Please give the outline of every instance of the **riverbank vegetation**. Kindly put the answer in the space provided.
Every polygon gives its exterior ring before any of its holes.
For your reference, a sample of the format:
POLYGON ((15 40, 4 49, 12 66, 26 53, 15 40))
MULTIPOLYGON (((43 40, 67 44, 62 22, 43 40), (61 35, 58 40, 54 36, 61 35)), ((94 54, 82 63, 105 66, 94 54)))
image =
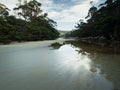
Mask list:
POLYGON ((87 38, 96 38, 98 41, 98 39, 115 40, 119 41, 120 39, 120 0, 106 0, 104 3, 100 4, 98 8, 94 6, 92 1, 90 2, 92 6, 89 10, 88 12, 88 16, 84 17, 87 19, 87 22, 85 22, 82 20, 79 21, 75 27, 77 28, 71 32, 65 35, 68 37, 70 36, 70 37, 87 38))
POLYGON ((18 42, 25 41, 31 41, 44 40, 48 40, 55 39, 59 36, 59 32, 55 29, 56 25, 56 22, 47 17, 47 13, 43 13, 41 9, 41 3, 37 2, 36 0, 32 0, 28 2, 25 0, 23 1, 25 2, 21 2, 21 0, 18 0, 19 2, 15 8, 12 10, 17 14, 15 15, 9 15, 9 11, 10 11, 4 4, 0 4, 0 43, 9 43, 13 41, 20 41, 18 42))

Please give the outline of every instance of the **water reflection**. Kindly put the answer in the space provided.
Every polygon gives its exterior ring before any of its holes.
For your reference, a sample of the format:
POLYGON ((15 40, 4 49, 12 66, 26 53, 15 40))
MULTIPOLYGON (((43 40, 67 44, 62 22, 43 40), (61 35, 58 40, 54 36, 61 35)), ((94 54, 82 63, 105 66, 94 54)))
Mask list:
MULTIPOLYGON (((77 43, 75 42, 67 42, 70 43, 73 45, 82 49, 82 52, 86 52, 90 54, 89 57, 91 60, 94 66, 95 69, 95 67, 98 68, 100 70, 102 75, 103 75, 109 80, 113 82, 115 90, 120 90, 120 44, 114 45, 102 46, 91 44, 86 43, 82 42, 77 43)), ((97 71, 93 69, 93 70, 91 69, 91 71, 97 71)))
POLYGON ((74 46, 82 49, 82 52, 86 52, 92 54, 100 53, 103 54, 115 54, 120 55, 120 44, 116 44, 110 45, 112 44, 108 45, 101 45, 93 44, 85 42, 77 41, 67 41, 64 43, 69 44, 69 43, 73 45, 74 45, 74 46))
MULTIPOLYGON (((105 87, 101 89, 100 90, 120 90, 120 47, 119 45, 115 46, 102 46, 91 44, 81 42, 67 41, 69 42, 65 42, 58 48, 59 54, 60 52, 59 56, 63 57, 67 57, 62 60, 58 60, 60 61, 60 63, 64 69, 71 69, 74 74, 79 73, 86 73, 85 76, 91 78, 89 77, 94 78, 88 75, 96 74, 95 75, 94 77, 98 80, 97 81, 95 80, 91 81, 94 83, 96 82, 98 84, 104 83, 105 84, 101 87, 105 87)), ((97 88, 93 90, 99 90, 98 88, 97 88)), ((84 77, 82 76, 80 75, 80 77, 84 77)))
POLYGON ((61 62, 60 63, 66 67, 70 69, 78 70, 82 68, 83 70, 83 68, 87 70, 91 69, 90 68, 90 64, 91 60, 89 59, 87 55, 83 55, 82 53, 78 54, 79 53, 75 51, 79 50, 79 48, 74 48, 70 45, 66 45, 62 46, 59 50, 60 55, 59 55, 60 57, 62 53, 62 57, 64 57, 64 59, 59 61, 61 62))

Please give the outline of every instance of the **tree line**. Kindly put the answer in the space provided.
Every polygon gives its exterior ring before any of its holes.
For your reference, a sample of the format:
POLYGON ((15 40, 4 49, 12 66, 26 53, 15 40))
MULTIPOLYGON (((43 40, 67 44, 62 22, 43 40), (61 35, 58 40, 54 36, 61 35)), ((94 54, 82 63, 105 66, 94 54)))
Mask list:
POLYGON ((120 0, 106 0, 104 3, 100 4, 98 8, 94 6, 92 1, 90 2, 92 6, 91 7, 88 12, 88 14, 85 18, 87 19, 87 22, 85 22, 81 19, 77 25, 75 26, 75 30, 72 31, 65 36, 79 37, 77 38, 93 37, 103 37, 108 40, 120 40, 120 0))
POLYGON ((16 15, 9 15, 10 9, 5 6, 5 5, 0 3, 0 43, 9 43, 13 41, 20 41, 18 42, 25 41, 30 41, 45 40, 49 40, 58 38, 59 34, 59 33, 56 29, 56 22, 51 19, 47 17, 48 15, 47 13, 43 13, 43 11, 41 9, 41 3, 40 3, 36 0, 32 0, 28 2, 26 1, 28 0, 24 0, 24 2, 23 2, 20 0, 18 0, 19 3, 17 5, 13 10, 14 11, 16 15))

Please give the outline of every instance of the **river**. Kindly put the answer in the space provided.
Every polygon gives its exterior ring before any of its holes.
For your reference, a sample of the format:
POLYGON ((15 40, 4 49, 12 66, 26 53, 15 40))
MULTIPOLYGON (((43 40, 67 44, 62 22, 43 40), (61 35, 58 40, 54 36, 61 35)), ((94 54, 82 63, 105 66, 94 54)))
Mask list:
POLYGON ((51 41, 33 42, 17 44, 9 45, 1 45, 0 48, 0 90, 120 90, 120 56, 118 48, 113 48, 111 47, 107 48, 103 46, 90 45, 88 44, 71 42, 69 41, 65 42, 62 40, 55 40, 51 41), (50 47, 51 43, 59 42, 63 44, 62 45, 56 48, 52 47, 50 47))

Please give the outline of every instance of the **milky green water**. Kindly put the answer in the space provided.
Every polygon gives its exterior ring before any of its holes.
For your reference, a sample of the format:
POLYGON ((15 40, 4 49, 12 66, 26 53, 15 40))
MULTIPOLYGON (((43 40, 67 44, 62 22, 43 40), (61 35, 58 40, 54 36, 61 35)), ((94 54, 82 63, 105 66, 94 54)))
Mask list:
POLYGON ((77 47, 71 43, 62 45, 59 49, 54 49, 48 45, 56 41, 46 41, 44 42, 39 42, 27 43, 10 45, 6 45, 0 46, 0 90, 120 90, 120 56, 119 54, 115 54, 95 53, 91 53, 86 51, 83 53, 82 51, 84 46, 84 50, 85 49, 84 45, 81 47, 77 47))

